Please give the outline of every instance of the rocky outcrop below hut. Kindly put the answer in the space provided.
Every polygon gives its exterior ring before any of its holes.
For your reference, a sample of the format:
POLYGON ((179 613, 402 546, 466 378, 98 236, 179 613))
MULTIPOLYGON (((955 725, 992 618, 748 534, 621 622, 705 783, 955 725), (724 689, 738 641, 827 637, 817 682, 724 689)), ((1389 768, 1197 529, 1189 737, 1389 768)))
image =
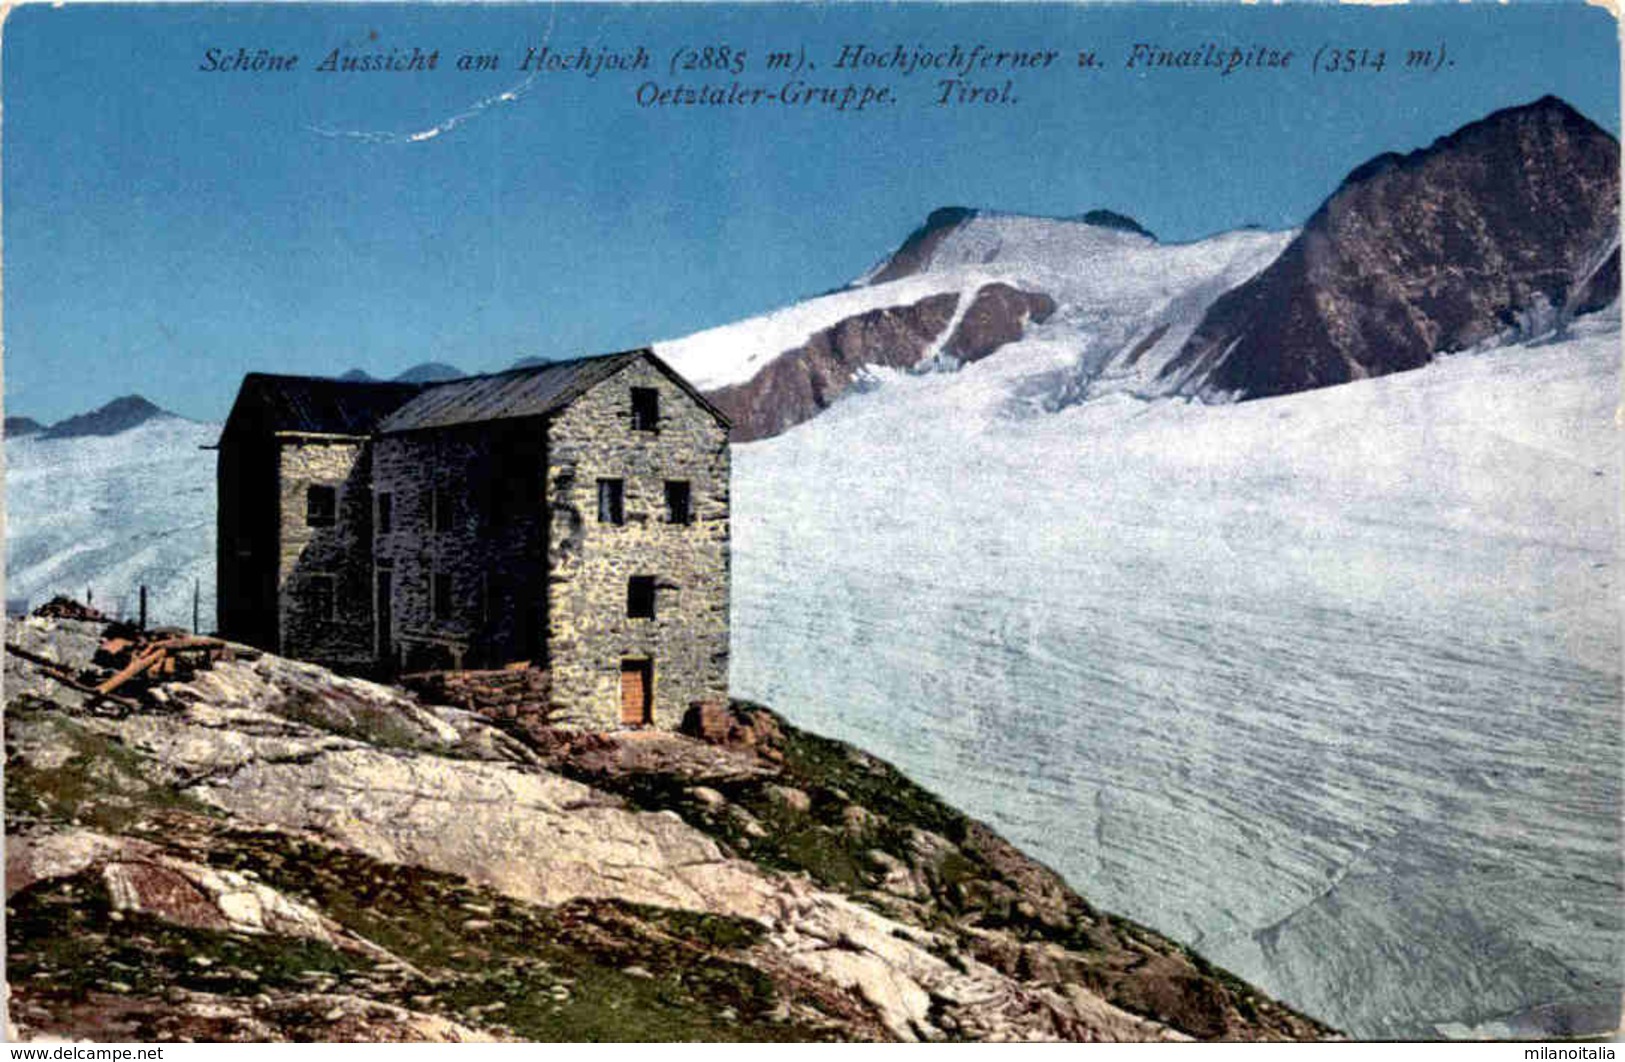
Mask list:
POLYGON ((263 653, 208 660, 112 700, 95 698, 102 624, 39 616, 11 625, 5 679, 9 1037, 119 1040, 805 1040, 1319 1038, 1331 1033, 1147 929, 1095 910, 1046 869, 865 752, 800 731, 758 705, 711 706, 697 724, 713 741, 675 734, 566 732, 422 701, 405 692, 263 653))

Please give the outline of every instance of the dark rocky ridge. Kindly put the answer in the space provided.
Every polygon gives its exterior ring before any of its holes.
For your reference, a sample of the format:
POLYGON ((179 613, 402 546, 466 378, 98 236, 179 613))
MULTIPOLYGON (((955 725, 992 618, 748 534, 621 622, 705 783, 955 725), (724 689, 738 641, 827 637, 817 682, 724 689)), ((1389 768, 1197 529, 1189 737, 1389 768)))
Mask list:
POLYGON ((883 267, 868 279, 867 283, 873 285, 917 274, 927 267, 936 249, 947 235, 964 223, 977 215, 977 210, 963 207, 944 207, 933 211, 922 226, 914 230, 888 259, 883 267))
POLYGON ((4 420, 3 434, 9 438, 20 438, 35 434, 44 430, 45 426, 38 421, 26 416, 6 416, 4 420))
POLYGON ((945 292, 908 305, 880 308, 846 319, 813 335, 801 346, 782 353, 748 381, 714 390, 706 396, 731 419, 734 442, 745 442, 776 435, 822 411, 850 387, 865 364, 907 369, 917 363, 951 319, 960 296, 945 292))
POLYGON ((1155 234, 1130 217, 1108 209, 1093 209, 1079 216, 1077 220, 1099 227, 1113 229, 1141 235, 1156 240, 1155 234))
POLYGON ((128 395, 116 399, 90 412, 73 416, 58 422, 38 434, 42 439, 61 439, 88 436, 108 436, 117 434, 156 418, 168 418, 174 416, 139 395, 128 395))
POLYGON ((1408 155, 1384 154, 1355 169, 1272 265, 1218 300, 1162 376, 1183 393, 1254 398, 1288 393, 1419 367, 1439 353, 1463 349, 1520 326, 1526 315, 1585 313, 1604 307, 1618 296, 1619 143, 1560 99, 1546 97, 1532 104, 1496 112, 1408 155))
POLYGON ((942 348, 944 353, 963 362, 974 362, 990 355, 1006 344, 1020 340, 1029 322, 1043 322, 1053 314, 1058 306, 1048 294, 1026 292, 1004 283, 991 283, 980 288, 954 331, 942 348))
MULTIPOLYGON (((776 435, 819 414, 850 388, 867 365, 906 369, 917 367, 951 322, 962 295, 947 291, 906 305, 876 309, 849 317, 813 335, 801 346, 782 353, 747 382, 716 389, 706 396, 733 421, 732 440, 740 443, 776 435)), ((1005 344, 1020 338, 1029 322, 1046 320, 1057 307, 1047 294, 1025 292, 1000 282, 979 287, 958 326, 942 345, 942 352, 963 362, 979 361, 1005 344)))

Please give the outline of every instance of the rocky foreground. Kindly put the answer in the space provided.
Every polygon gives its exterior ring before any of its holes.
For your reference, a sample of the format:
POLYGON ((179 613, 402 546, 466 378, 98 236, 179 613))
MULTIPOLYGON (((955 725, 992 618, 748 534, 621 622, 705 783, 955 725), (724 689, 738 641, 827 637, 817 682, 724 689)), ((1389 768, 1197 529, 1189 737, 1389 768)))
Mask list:
MULTIPOLYGON (((220 663, 147 689, 133 709, 91 699, 9 652, 5 672, 8 1036, 138 1040, 1025 1039, 1133 1040, 1318 1038, 1332 1034, 1145 928, 1095 911, 1053 874, 866 753, 789 727, 766 709, 739 704, 711 726, 713 743, 667 734, 575 735, 503 723, 271 655, 220 663)), ((100 624, 38 617, 9 626, 8 642, 93 679, 100 624)))

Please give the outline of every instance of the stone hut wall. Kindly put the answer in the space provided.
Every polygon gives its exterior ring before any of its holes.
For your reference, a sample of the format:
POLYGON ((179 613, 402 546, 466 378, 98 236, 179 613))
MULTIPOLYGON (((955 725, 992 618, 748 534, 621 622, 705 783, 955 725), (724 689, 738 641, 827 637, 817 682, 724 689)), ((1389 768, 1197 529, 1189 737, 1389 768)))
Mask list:
POLYGON ((366 442, 361 440, 316 437, 284 441, 280 447, 277 484, 280 519, 277 565, 279 654, 339 668, 367 668, 374 659, 374 630, 371 591, 369 462, 366 442), (333 487, 336 499, 332 526, 310 526, 307 519, 308 490, 313 485, 333 487), (331 600, 330 613, 321 608, 331 600))
POLYGON ((553 697, 564 721, 602 730, 620 726, 622 660, 651 661, 654 727, 675 730, 692 702, 726 698, 728 683, 729 460, 727 431, 713 416, 654 366, 639 360, 591 390, 554 416, 549 435, 550 567, 548 597, 549 639, 553 697), (636 574, 655 577, 655 618, 628 618, 628 580, 636 574), (656 432, 632 429, 631 389, 653 388, 658 394, 659 415, 656 432), (623 482, 624 523, 617 525, 599 521, 598 482, 602 477, 623 482), (692 516, 687 525, 667 521, 665 483, 669 480, 689 482, 692 516))
POLYGON ((374 496, 391 495, 391 529, 374 534, 374 562, 379 573, 388 572, 392 585, 392 621, 388 640, 395 670, 410 671, 455 667, 492 667, 523 660, 544 665, 545 545, 543 511, 545 431, 539 418, 394 434, 377 441, 374 462, 374 496), (434 613, 435 576, 449 577, 449 612, 442 617, 434 613), (441 531, 435 529, 435 493, 447 507, 441 531))

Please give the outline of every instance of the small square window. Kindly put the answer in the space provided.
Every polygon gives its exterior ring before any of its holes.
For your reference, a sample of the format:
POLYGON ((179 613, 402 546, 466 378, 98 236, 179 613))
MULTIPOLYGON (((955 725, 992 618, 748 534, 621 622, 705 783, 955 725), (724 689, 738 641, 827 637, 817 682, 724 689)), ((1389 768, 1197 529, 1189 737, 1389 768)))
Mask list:
POLYGON ((332 486, 312 485, 307 488, 307 503, 306 524, 311 527, 324 527, 333 526, 336 521, 336 488, 332 486))
POLYGON ((642 431, 657 431, 659 411, 658 392, 655 388, 636 388, 631 388, 631 425, 633 430, 642 431))
POLYGON ((393 497, 391 493, 383 492, 377 495, 376 501, 377 507, 376 528, 378 532, 386 534, 393 531, 393 497))
POLYGON ((311 617, 326 622, 330 622, 336 619, 336 595, 334 579, 329 575, 313 575, 309 581, 309 608, 311 617))
POLYGON ((651 576, 632 576, 628 581, 627 610, 627 618, 644 619, 655 619, 655 578, 651 576))
POLYGON ((624 524, 624 485, 621 479, 598 479, 598 522, 619 525, 624 524))
POLYGON ((689 481, 665 481, 665 492, 668 522, 672 524, 688 524, 692 522, 691 494, 689 481))
POLYGON ((432 579, 431 603, 433 615, 436 620, 450 620, 452 613, 452 584, 451 575, 443 573, 435 573, 432 579))
POLYGON ((453 518, 453 497, 449 490, 437 489, 432 492, 431 505, 431 522, 432 530, 436 532, 443 532, 451 530, 453 518))

